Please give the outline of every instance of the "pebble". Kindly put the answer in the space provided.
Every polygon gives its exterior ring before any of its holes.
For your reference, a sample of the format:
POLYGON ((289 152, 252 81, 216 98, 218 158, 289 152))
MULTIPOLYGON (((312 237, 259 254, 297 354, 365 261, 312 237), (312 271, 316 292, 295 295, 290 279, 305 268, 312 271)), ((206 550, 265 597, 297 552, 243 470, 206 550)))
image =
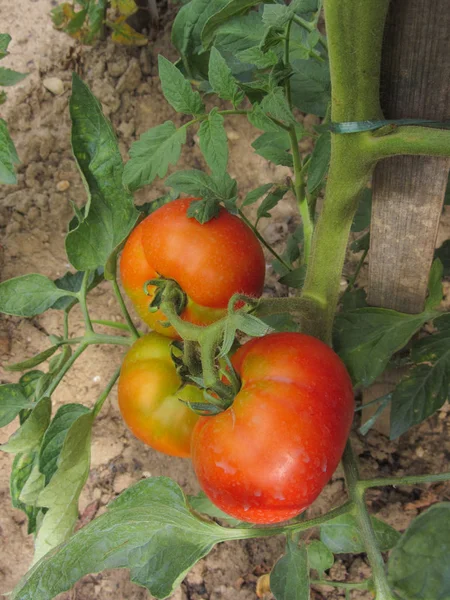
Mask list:
POLYGON ((66 180, 61 180, 63 181, 59 181, 56 185, 56 188, 58 192, 63 192, 70 188, 70 182, 66 180))
POLYGON ((56 77, 50 77, 44 79, 42 83, 45 88, 53 94, 58 96, 64 93, 64 84, 62 80, 56 77))

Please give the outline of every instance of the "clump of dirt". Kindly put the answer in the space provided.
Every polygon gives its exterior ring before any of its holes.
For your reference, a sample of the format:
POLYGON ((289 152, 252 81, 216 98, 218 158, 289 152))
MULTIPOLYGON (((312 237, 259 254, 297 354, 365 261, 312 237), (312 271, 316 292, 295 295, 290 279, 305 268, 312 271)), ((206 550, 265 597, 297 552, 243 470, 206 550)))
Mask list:
MULTIPOLYGON (((149 128, 170 119, 183 123, 163 98, 157 77, 156 58, 158 53, 174 59, 168 35, 169 24, 147 48, 126 49, 105 41, 92 48, 80 48, 68 37, 53 31, 47 14, 54 2, 39 0, 28 4, 26 15, 15 0, 4 1, 0 16, 6 15, 13 41, 7 66, 30 71, 30 77, 10 92, 6 116, 21 159, 17 186, 4 186, 0 191, 0 222, 3 250, 2 280, 35 271, 56 279, 70 269, 64 249, 64 239, 72 212, 71 203, 82 205, 87 197, 70 150, 70 123, 68 110, 71 70, 78 71, 101 102, 118 135, 121 152, 125 157, 132 141, 149 128), (64 93, 57 97, 44 87, 43 78, 56 77, 63 81, 64 93)), ((80 524, 85 524, 104 511, 108 502, 133 483, 145 477, 163 475, 172 477, 189 494, 199 490, 189 461, 162 456, 137 441, 122 424, 114 392, 96 422, 93 434, 91 474, 80 501, 80 524)), ((283 539, 279 538, 220 544, 190 572, 173 598, 179 600, 249 600, 255 598, 257 577, 268 572, 283 551, 283 539)), ((449 455, 449 426, 445 409, 397 442, 391 442, 374 430, 364 439, 355 435, 356 448, 361 457, 363 474, 373 476, 439 471, 445 470, 449 455)), ((9 592, 28 568, 32 557, 32 538, 27 536, 24 515, 10 506, 8 483, 12 457, 0 453, 0 593, 9 592)), ((91 347, 71 370, 53 396, 54 409, 67 402, 81 402, 91 407, 119 363, 124 350, 116 347, 91 347)), ((229 173, 238 179, 241 196, 262 183, 284 180, 290 173, 286 168, 273 166, 252 152, 250 144, 258 134, 244 118, 232 117, 226 124, 230 147, 229 173)), ((33 319, 1 318, 0 347, 6 364, 41 352, 48 344, 45 333, 62 333, 61 315, 54 310, 33 319)), ((371 491, 368 499, 374 513, 401 530, 414 516, 434 502, 449 497, 449 484, 415 488, 402 487, 371 491)), ((109 571, 83 578, 72 591, 61 595, 61 600, 105 600, 112 597, 137 600, 149 597, 146 591, 130 582, 127 571, 109 571)), ((270 224, 262 225, 262 234, 279 250, 283 249, 288 232, 292 232, 299 220, 294 201, 287 199, 276 207, 270 224)), ((90 296, 91 317, 121 320, 120 310, 107 283, 102 283, 90 296)), ((343 474, 339 469, 307 515, 313 517, 342 502, 345 496, 343 474)), ((367 577, 368 568, 364 556, 344 557, 333 566, 331 575, 339 581, 367 577)), ((191 133, 177 169, 205 167, 195 135, 191 133)), ((162 181, 158 180, 150 187, 136 193, 137 202, 148 201, 166 192, 162 181)), ((289 291, 275 280, 268 255, 266 293, 281 295, 289 291)), ((341 590, 314 587, 311 597, 333 599, 344 596, 341 590)), ((77 308, 71 314, 70 322, 73 335, 82 333, 82 316, 77 308)), ((4 442, 18 425, 13 423, 0 431, 0 442, 4 442)), ((18 375, 1 372, 2 381, 17 381, 18 375)), ((369 595, 354 592, 353 598, 365 599, 369 595)))

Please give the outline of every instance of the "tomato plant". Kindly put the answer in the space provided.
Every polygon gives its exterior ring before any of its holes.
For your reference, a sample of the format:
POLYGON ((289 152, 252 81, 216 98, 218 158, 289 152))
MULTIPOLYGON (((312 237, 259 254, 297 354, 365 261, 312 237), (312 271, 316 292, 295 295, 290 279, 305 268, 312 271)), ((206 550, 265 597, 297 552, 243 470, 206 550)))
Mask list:
POLYGON ((189 457, 192 432, 198 417, 188 406, 179 401, 192 402, 202 401, 203 397, 201 391, 193 385, 187 385, 180 391, 181 381, 171 357, 170 340, 154 332, 137 339, 124 358, 118 383, 118 398, 120 411, 125 421, 131 430, 138 438, 158 451, 174 456, 189 457))
POLYGON ((261 296, 265 274, 265 260, 260 244, 251 229, 237 217, 220 208, 217 216, 203 224, 189 216, 190 207, 194 208, 199 199, 186 198, 175 200, 159 208, 145 219, 134 229, 126 243, 120 261, 121 278, 124 288, 143 320, 159 333, 173 337, 177 335, 172 326, 167 328, 167 319, 160 310, 150 311, 150 306, 158 288, 147 283, 158 277, 176 280, 187 298, 182 301, 181 318, 199 325, 207 325, 224 316, 229 301, 235 292, 257 297, 261 296))
POLYGON ((240 348, 233 357, 233 364, 241 379, 242 386, 231 407, 217 416, 202 417, 196 426, 193 435, 192 458, 196 474, 202 488, 210 499, 226 513, 238 519, 255 523, 275 523, 288 520, 303 511, 313 502, 334 472, 341 458, 353 419, 354 403, 351 380, 338 356, 324 343, 312 337, 297 333, 275 333, 259 338, 255 338, 240 348))
MULTIPOLYGON (((12 503, 27 515, 29 533, 35 534, 35 564, 12 593, 12 600, 50 600, 88 573, 116 567, 128 567, 132 579, 160 599, 170 595, 191 567, 219 542, 285 535, 286 551, 270 572, 269 583, 276 600, 307 599, 311 583, 373 594, 377 600, 433 600, 450 597, 448 576, 449 502, 436 503, 400 533, 373 515, 365 494, 374 487, 431 485, 450 480, 450 472, 362 478, 349 431, 356 391, 358 413, 360 392, 372 384, 390 364, 401 362, 407 372, 390 393, 374 400, 378 410, 354 435, 362 438, 383 411, 389 408, 391 441, 437 412, 449 398, 450 318, 440 305, 447 244, 441 248, 429 274, 428 294, 422 312, 411 314, 369 306, 363 288, 353 289, 369 249, 369 231, 350 243, 350 251, 362 254, 343 294, 341 280, 350 235, 370 228, 370 182, 377 162, 399 155, 450 157, 450 132, 437 121, 385 120, 379 102, 381 55, 389 1, 331 0, 319 1, 191 0, 181 7, 172 26, 172 40, 180 58, 175 65, 161 55, 157 66, 163 95, 175 111, 190 118, 169 120, 146 131, 132 145, 125 166, 112 127, 87 85, 74 73, 70 106, 73 152, 87 190, 85 207, 76 207, 66 238, 67 257, 74 270, 54 281, 41 274, 27 274, 0 283, 0 311, 18 317, 36 317, 50 309, 61 312, 62 330, 42 353, 7 368, 24 372, 18 382, 0 385, 0 426, 18 419, 18 429, 0 449, 15 455, 11 476, 12 503), (100 516, 75 533, 79 498, 89 473, 92 426, 120 375, 119 402, 126 421, 139 437, 166 452, 185 454, 193 425, 193 460, 200 482, 216 506, 203 496, 189 497, 168 477, 148 477, 121 493, 100 516), (93 406, 69 404, 52 413, 52 395, 81 355, 97 343, 123 346, 129 352, 93 406), (273 181, 275 170, 267 170, 268 181, 252 190, 238 190, 238 183, 227 171, 229 152, 224 122, 230 115, 246 120, 261 132, 251 146, 261 157, 292 170, 282 181, 273 181), (205 168, 174 171, 163 182, 172 191, 144 206, 135 206, 133 192, 165 176, 178 161, 188 133, 196 130, 205 168), (298 209, 299 225, 280 252, 270 244, 259 227, 289 194, 298 209), (333 473, 341 456, 347 494, 340 504, 318 516, 281 522, 307 509, 333 473), (125 321, 92 318, 88 294, 104 280, 111 284, 125 321), (330 570, 337 554, 366 554, 371 572, 363 581, 334 581, 330 570), (116 273, 120 249, 122 282, 143 321, 162 333, 180 338, 176 365, 171 361, 169 338, 143 334, 126 305, 116 273), (262 296, 265 267, 260 242, 281 285, 291 290, 282 297, 262 296), (69 315, 76 305, 84 318, 84 333, 73 336, 69 315), (271 527, 250 527, 230 520, 220 508, 246 522, 279 524, 271 527), (307 129, 298 111, 318 116, 321 125, 307 129), (221 103, 207 111, 202 93, 216 93, 221 103), (242 333, 252 339, 229 358, 242 333), (306 138, 313 151, 304 153, 298 143, 306 138), (98 326, 111 328, 113 333, 100 333, 98 326), (140 224, 141 212, 151 213, 140 224)), ((78 2, 84 8, 75 15, 65 6, 73 26, 88 27, 99 3, 78 2)), ((10 172, 16 159, 8 136, 0 138, 0 155, 10 172)))

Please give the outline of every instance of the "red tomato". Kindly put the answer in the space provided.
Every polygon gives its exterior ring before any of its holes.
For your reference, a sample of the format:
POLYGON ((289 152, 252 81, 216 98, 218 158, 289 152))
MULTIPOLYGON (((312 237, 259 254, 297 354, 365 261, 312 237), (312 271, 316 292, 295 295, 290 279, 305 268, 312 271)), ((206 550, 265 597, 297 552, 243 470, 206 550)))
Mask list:
POLYGON ((211 501, 228 514, 243 521, 266 524, 281 522, 296 516, 312 503, 332 476, 341 458, 353 419, 354 401, 351 380, 341 360, 328 346, 314 337, 297 333, 275 333, 251 341, 241 347, 232 358, 233 364, 242 381, 242 386, 231 407, 217 416, 201 417, 195 427, 192 439, 192 458, 195 471, 201 486, 211 501))
POLYGON ((199 417, 185 404, 179 400, 203 402, 203 393, 193 385, 188 385, 178 392, 181 382, 171 357, 170 346, 172 340, 153 332, 136 341, 126 355, 121 370, 118 386, 118 396, 119 406, 123 419, 135 436, 158 451, 174 456, 189 457, 192 432, 199 417))
POLYGON ((161 311, 151 313, 148 309, 153 297, 145 294, 144 283, 159 276, 175 280, 187 294, 187 304, 181 315, 182 319, 200 325, 208 325, 225 315, 227 304, 232 295, 239 292, 251 296, 258 297, 262 294, 265 272, 265 260, 260 244, 250 228, 237 217, 232 215, 222 208, 218 216, 203 225, 186 215, 192 197, 173 201, 156 210, 136 227, 126 242, 120 262, 121 279, 126 292, 133 302, 141 318, 156 331, 170 337, 178 337, 174 329, 162 327, 160 323, 167 320, 161 311))

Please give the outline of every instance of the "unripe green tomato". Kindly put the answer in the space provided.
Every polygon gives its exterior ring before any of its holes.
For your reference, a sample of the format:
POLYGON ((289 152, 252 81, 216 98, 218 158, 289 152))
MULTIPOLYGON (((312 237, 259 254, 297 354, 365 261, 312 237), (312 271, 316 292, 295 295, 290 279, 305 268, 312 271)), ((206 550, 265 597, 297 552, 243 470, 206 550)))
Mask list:
POLYGON ((166 454, 182 457, 189 457, 192 432, 199 417, 185 404, 180 399, 191 402, 203 402, 203 393, 196 387, 190 384, 179 390, 181 382, 171 357, 171 339, 153 332, 140 338, 135 342, 126 355, 122 365, 118 386, 118 398, 120 411, 125 422, 136 437, 156 450, 166 454))

